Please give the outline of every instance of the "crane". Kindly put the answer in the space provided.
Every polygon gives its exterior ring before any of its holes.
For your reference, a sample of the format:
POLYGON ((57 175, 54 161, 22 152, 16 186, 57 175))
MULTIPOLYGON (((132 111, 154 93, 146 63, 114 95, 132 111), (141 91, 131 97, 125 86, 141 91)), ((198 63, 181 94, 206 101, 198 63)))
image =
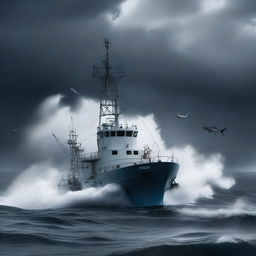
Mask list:
POLYGON ((62 142, 61 144, 61 142, 53 132, 52 135, 59 147, 62 152, 66 155, 68 154, 68 150, 67 149, 63 144, 62 142))

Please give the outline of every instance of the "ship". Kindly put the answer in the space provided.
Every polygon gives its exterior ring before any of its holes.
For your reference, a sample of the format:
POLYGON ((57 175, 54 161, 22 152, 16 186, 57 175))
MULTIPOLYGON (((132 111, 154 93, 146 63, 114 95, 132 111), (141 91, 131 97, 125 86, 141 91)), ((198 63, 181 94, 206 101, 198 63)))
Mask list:
POLYGON ((121 116, 117 85, 117 81, 124 76, 124 70, 120 67, 115 67, 111 66, 109 53, 110 47, 110 41, 105 39, 104 44, 106 52, 105 57, 100 66, 93 66, 93 77, 101 80, 104 86, 104 95, 100 100, 100 104, 99 121, 97 129, 97 144, 98 152, 84 153, 80 145, 77 141, 77 135, 72 129, 70 132, 70 137, 68 141, 71 152, 71 168, 74 179, 74 190, 81 189, 82 186, 86 187, 91 186, 100 187, 109 184, 118 184, 126 194, 132 206, 137 207, 147 207, 162 206, 165 191, 173 187, 177 187, 175 180, 178 172, 179 166, 178 162, 174 156, 161 156, 159 153, 155 156, 152 155, 152 151, 147 145, 142 149, 138 148, 137 140, 140 133, 136 124, 123 124, 119 121, 121 116), (80 177, 75 177, 78 172, 80 177))

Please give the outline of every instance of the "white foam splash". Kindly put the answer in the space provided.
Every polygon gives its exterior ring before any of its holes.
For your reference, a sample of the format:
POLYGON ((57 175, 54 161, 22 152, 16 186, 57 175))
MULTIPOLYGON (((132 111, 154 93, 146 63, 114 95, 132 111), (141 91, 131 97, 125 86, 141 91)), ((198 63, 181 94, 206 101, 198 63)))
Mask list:
POLYGON ((41 209, 78 206, 125 206, 129 204, 124 194, 118 186, 114 185, 107 185, 101 188, 93 188, 95 187, 86 188, 80 191, 63 193, 59 191, 57 186, 60 175, 60 171, 56 168, 52 167, 49 163, 41 163, 33 165, 26 170, 19 176, 15 180, 4 194, 0 198, 0 205, 4 205, 17 207, 25 209, 41 209))
POLYGON ((241 242, 241 239, 239 239, 233 236, 228 235, 224 235, 224 236, 219 237, 216 242, 217 243, 237 243, 241 242))
POLYGON ((228 189, 232 187, 235 183, 234 179, 229 177, 225 177, 223 173, 224 168, 221 155, 219 154, 212 155, 208 157, 205 157, 199 154, 194 148, 190 146, 186 146, 185 148, 179 149, 175 149, 175 154, 179 160, 180 164, 180 169, 178 174, 177 181, 179 184, 179 188, 171 191, 166 192, 164 200, 166 205, 167 203, 169 205, 194 203, 197 199, 201 198, 205 198, 212 199, 214 194, 213 186, 218 187, 224 189, 228 189))

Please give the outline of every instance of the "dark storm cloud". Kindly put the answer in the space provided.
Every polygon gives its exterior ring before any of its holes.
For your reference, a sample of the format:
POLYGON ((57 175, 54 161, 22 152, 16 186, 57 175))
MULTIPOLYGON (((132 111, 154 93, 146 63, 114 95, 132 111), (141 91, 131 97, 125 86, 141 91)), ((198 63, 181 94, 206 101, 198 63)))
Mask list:
POLYGON ((254 138, 256 123, 253 118, 255 106, 254 96, 256 92, 255 86, 256 78, 254 65, 256 53, 255 45, 256 35, 253 18, 256 12, 256 1, 223 1, 223 7, 205 11, 203 5, 209 1, 164 1, 140 0, 137 7, 127 14, 119 5, 124 1, 67 1, 27 1, 0 1, 0 80, 1 86, 0 105, 2 121, 1 134, 2 149, 11 151, 15 149, 14 142, 19 141, 20 135, 11 133, 14 128, 22 129, 35 118, 35 109, 46 96, 58 93, 66 94, 66 103, 71 105, 74 98, 68 88, 73 87, 89 96, 98 97, 100 87, 98 82, 93 81, 91 77, 92 65, 99 63, 103 55, 102 42, 105 36, 109 36, 113 44, 111 49, 114 63, 125 66, 127 77, 120 82, 120 94, 125 111, 130 114, 137 113, 145 114, 153 112, 168 146, 191 144, 204 153, 221 152, 230 166, 249 164, 253 162, 256 142, 254 138), (200 126, 215 125, 229 128, 229 132, 223 137, 212 136, 204 132, 200 126), (191 120, 175 120, 176 111, 191 112, 191 120), (107 18, 106 13, 112 18, 107 18))
POLYGON ((69 0, 24 0, 26 1, 12 0, 14 1, 2 0, 1 3, 0 16, 3 23, 8 26, 24 26, 45 25, 49 26, 49 23, 58 21, 63 22, 70 20, 77 19, 82 17, 84 19, 95 18, 99 13, 107 11, 118 12, 118 5, 123 0, 110 0, 106 1, 96 0, 92 1, 76 0, 71 1, 69 0))

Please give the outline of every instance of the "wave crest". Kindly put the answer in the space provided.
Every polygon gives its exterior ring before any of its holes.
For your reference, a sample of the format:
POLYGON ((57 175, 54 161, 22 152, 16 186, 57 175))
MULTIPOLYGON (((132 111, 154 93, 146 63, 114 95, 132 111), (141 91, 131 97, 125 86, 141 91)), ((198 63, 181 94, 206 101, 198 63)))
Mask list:
POLYGON ((256 209, 249 204, 244 200, 240 199, 238 199, 235 203, 226 208, 222 208, 216 209, 217 208, 212 209, 202 208, 191 208, 187 207, 179 209, 178 212, 184 215, 197 217, 210 218, 218 218, 220 219, 232 217, 255 216, 256 216, 256 209))

